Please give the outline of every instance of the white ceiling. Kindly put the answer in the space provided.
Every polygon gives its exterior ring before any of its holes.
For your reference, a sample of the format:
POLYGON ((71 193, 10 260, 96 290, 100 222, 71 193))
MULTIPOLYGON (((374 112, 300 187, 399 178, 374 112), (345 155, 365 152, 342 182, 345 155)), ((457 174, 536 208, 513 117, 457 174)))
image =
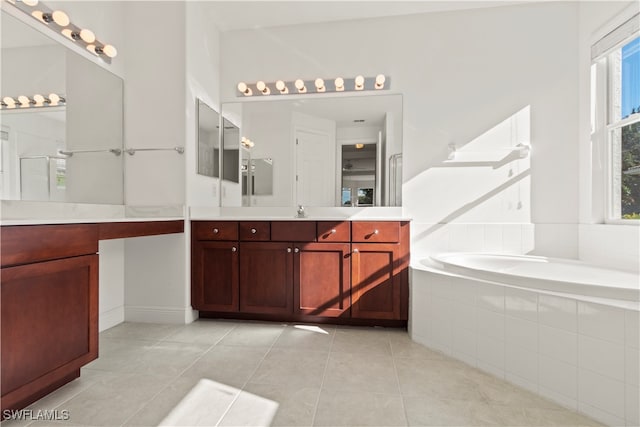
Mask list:
POLYGON ((335 0, 317 1, 306 0, 288 1, 249 1, 238 0, 234 1, 206 1, 207 16, 217 27, 221 31, 242 30, 281 26, 383 17, 435 12, 502 6, 530 2, 526 0, 505 1, 493 1, 473 0, 469 1, 455 0, 433 1, 425 0, 403 1, 339 1, 335 0))

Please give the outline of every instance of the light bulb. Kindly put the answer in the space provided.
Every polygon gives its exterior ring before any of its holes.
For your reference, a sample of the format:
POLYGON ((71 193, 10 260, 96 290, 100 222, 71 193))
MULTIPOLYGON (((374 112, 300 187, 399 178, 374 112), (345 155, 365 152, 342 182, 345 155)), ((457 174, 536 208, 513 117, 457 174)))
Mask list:
POLYGON ((306 92, 306 88, 303 80, 299 79, 298 78, 295 82, 295 86, 297 89, 299 93, 304 93, 306 92))
POLYGON ((57 24, 62 27, 65 27, 69 25, 70 21, 70 20, 67 14, 62 11, 58 10, 57 10, 52 13, 52 15, 53 21, 57 24))
POLYGON ((52 92, 49 96, 50 105, 55 106, 59 104, 60 98, 57 94, 53 93, 52 92))
POLYGON ((42 23, 47 24, 47 22, 44 17, 44 13, 42 11, 36 10, 32 12, 31 15, 42 22, 42 23))
POLYGON ((355 146, 356 149, 362 149, 364 148, 364 144, 362 143, 356 143, 355 146))
POLYGON ((335 87, 336 91, 344 91, 344 80, 340 77, 339 77, 335 79, 335 87))
POLYGON ((245 82, 239 82, 237 85, 237 87, 238 91, 244 93, 247 91, 248 87, 245 82))
POLYGON ((16 103, 15 99, 7 96, 8 97, 4 97, 2 101, 6 104, 7 104, 8 108, 14 108, 16 103))
POLYGON ((323 92, 325 91, 324 80, 320 78, 317 78, 314 83, 317 90, 317 92, 323 92))
POLYGON ((384 86, 386 79, 384 75, 382 74, 380 74, 376 76, 375 81, 375 88, 378 89, 382 89, 384 86))
POLYGON ((68 28, 65 28, 61 30, 61 33, 68 38, 75 41, 74 37, 73 32, 72 30, 68 28))
POLYGON ((26 96, 22 95, 18 97, 18 100, 21 105, 19 105, 23 108, 27 107, 30 105, 30 101, 28 97, 26 96))
POLYGON ((96 46, 94 44, 90 44, 86 46, 86 49, 92 53, 96 55, 99 54, 96 51, 96 46))
POLYGON ((362 90, 364 86, 364 78, 362 75, 358 75, 355 79, 355 89, 358 90, 362 90))
POLYGON ((256 84, 256 88, 264 95, 268 95, 270 94, 270 90, 268 86, 266 85, 264 81, 258 81, 256 84))
POLYGON ((286 94, 288 93, 288 89, 286 85, 283 80, 278 80, 275 85, 277 86, 275 87, 279 90, 281 94, 286 94))
POLYGON ((22 1, 25 5, 33 7, 37 5, 39 1, 37 0, 22 0, 22 1))
POLYGON ((96 38, 94 33, 91 30, 87 29, 83 29, 80 31, 80 35, 81 39, 87 43, 91 43, 95 42, 96 38))
POLYGON ((35 101, 35 105, 38 106, 43 106, 45 99, 41 94, 36 94, 35 96, 34 94, 33 100, 35 101))
POLYGON ((115 47, 111 45, 108 44, 103 46, 102 50, 105 55, 110 58, 115 58, 113 57, 117 56, 117 51, 115 47))

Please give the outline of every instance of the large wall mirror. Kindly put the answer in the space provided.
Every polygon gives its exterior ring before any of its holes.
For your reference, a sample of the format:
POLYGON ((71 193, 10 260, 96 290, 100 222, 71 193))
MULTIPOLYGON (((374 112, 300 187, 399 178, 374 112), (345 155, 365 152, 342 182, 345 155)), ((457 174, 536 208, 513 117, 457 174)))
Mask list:
POLYGON ((119 77, 58 43, 3 10, 1 14, 1 96, 16 98, 26 96, 33 99, 36 94, 47 98, 53 93, 62 98, 57 106, 3 107, 0 114, 2 128, 0 154, 0 198, 7 200, 26 200, 108 204, 123 204, 123 82, 119 77))
MULTIPOLYGON (((377 94, 359 96, 307 97, 222 104, 222 116, 233 117, 239 129, 239 139, 250 142, 239 148, 242 184, 237 190, 242 192, 242 206, 401 206, 402 165, 402 95, 383 95, 377 94)), ((223 206, 232 206, 239 198, 232 197, 222 200, 223 206)))
POLYGON ((198 98, 197 103, 198 143, 198 149, 197 168, 198 174, 215 178, 219 178, 220 160, 219 155, 220 151, 219 124, 219 113, 198 98))

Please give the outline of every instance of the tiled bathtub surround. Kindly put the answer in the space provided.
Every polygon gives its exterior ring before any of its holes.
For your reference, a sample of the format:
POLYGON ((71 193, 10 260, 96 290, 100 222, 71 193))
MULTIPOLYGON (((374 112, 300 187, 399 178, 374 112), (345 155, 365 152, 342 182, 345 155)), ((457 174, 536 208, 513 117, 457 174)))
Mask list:
MULTIPOLYGON (((529 392, 412 341, 404 330, 396 329, 201 320, 186 326, 124 323, 100 334, 100 358, 83 369, 81 377, 32 405, 34 412, 41 409, 68 411, 70 420, 46 424, 76 426, 102 425, 149 426, 159 425, 254 426, 513 426, 598 426, 597 422, 529 392)), ((2 427, 24 426, 30 422, 8 421, 2 427)))
POLYGON ((412 269, 411 290, 410 334, 413 340, 461 360, 467 363, 610 425, 639 426, 640 422, 638 412, 639 402, 639 319, 637 310, 625 309, 449 275, 437 272, 412 269))

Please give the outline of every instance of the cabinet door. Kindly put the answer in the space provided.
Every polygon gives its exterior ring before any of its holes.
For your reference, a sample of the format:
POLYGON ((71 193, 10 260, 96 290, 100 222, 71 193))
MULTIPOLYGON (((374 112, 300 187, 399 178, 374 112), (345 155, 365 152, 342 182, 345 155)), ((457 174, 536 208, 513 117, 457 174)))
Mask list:
POLYGON ((240 311, 248 313, 283 314, 293 314, 293 247, 291 243, 264 242, 240 242, 240 311))
POLYGON ((192 305, 194 309, 205 311, 237 312, 239 308, 238 243, 232 242, 196 241, 193 246, 192 263, 192 305))
POLYGON ((401 294, 402 270, 397 264, 400 248, 400 244, 352 244, 352 273, 351 290, 352 304, 351 313, 353 318, 382 319, 401 319, 401 294))
POLYGON ((59 382, 87 363, 97 358, 98 352, 98 255, 87 255, 2 269, 0 289, 1 301, 1 375, 2 409, 20 407, 41 396, 38 392, 59 382))
POLYGON ((294 246, 294 301, 296 313, 316 316, 339 317, 349 315, 350 299, 350 245, 346 243, 307 243, 294 246))

